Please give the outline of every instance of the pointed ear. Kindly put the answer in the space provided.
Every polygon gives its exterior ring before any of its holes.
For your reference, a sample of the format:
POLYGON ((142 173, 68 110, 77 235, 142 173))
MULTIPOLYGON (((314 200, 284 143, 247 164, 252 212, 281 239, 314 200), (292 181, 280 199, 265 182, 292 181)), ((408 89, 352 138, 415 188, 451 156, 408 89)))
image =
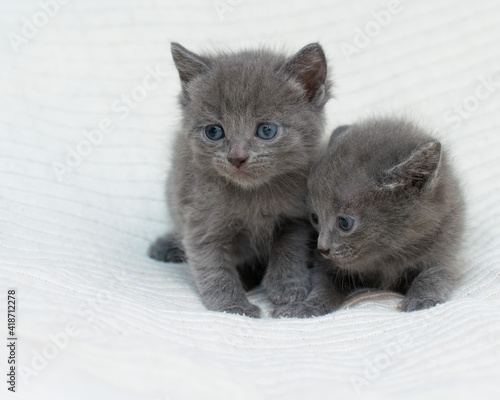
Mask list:
POLYGON ((385 172, 383 180, 383 186, 387 188, 395 189, 399 188, 408 190, 412 193, 419 193, 430 188, 435 178, 441 157, 441 144, 437 141, 432 141, 426 143, 413 152, 405 161, 391 168, 385 172))
POLYGON ((280 71, 296 80, 302 86, 305 91, 307 100, 318 106, 324 105, 330 96, 328 92, 329 86, 327 80, 327 67, 326 58, 322 48, 318 43, 313 43, 306 46, 285 62, 280 71))
POLYGON ((178 43, 172 42, 171 45, 171 51, 174 62, 178 71, 184 92, 186 91, 186 86, 192 79, 201 74, 209 71, 209 68, 207 60, 188 50, 178 43))
POLYGON ((343 125, 334 129, 334 130, 331 134, 328 145, 328 148, 332 148, 336 139, 340 134, 352 126, 350 125, 343 125))

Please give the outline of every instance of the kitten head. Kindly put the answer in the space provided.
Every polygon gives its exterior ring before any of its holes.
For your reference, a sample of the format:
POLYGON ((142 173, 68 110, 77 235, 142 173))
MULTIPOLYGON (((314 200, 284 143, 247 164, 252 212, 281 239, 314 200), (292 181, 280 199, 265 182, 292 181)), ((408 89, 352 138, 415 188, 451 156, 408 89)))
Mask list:
POLYGON ((172 55, 180 77, 182 88, 180 100, 183 111, 183 134, 189 140, 195 165, 207 172, 221 176, 243 188, 253 188, 270 181, 277 176, 304 171, 308 168, 319 143, 324 122, 323 109, 329 95, 326 60, 322 48, 317 44, 309 44, 291 58, 266 50, 260 50, 201 56, 193 53, 176 43, 172 43, 172 55))
POLYGON ((360 124, 339 128, 333 132, 328 147, 319 161, 313 168, 308 184, 312 223, 319 233, 318 250, 339 267, 353 271, 364 269, 388 257, 395 258, 418 257, 421 250, 429 247, 429 243, 440 229, 443 218, 447 218, 454 199, 449 197, 451 191, 446 187, 454 182, 449 174, 441 144, 411 123, 403 120, 370 120, 360 124))

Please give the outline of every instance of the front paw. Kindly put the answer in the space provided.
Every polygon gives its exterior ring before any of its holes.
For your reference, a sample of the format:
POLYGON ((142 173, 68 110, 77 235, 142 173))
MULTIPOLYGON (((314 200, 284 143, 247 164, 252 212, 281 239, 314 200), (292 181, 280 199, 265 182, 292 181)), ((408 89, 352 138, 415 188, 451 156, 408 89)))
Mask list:
POLYGON ((311 289, 311 285, 307 273, 302 277, 296 277, 288 279, 279 277, 277 278, 273 278, 269 276, 266 276, 263 281, 263 285, 267 292, 269 298, 273 304, 279 305, 283 305, 291 303, 296 303, 304 301, 307 297, 311 289))
POLYGON ((251 303, 247 300, 248 301, 243 301, 238 304, 211 304, 204 301, 205 305, 209 310, 214 311, 221 312, 225 312, 233 314, 237 314, 247 316, 253 318, 261 318, 261 311, 259 307, 251 303))
POLYGON ((305 302, 300 303, 291 303, 284 305, 278 306, 273 310, 272 315, 275 318, 305 318, 316 317, 324 315, 329 313, 334 310, 324 304, 313 304, 305 302))
POLYGON ((443 300, 431 298, 419 298, 411 296, 405 296, 399 308, 404 312, 408 312, 422 310, 427 309, 433 307, 438 304, 443 302, 443 300))
POLYGON ((242 315, 253 318, 260 318, 261 316, 261 311, 259 307, 253 304, 249 303, 248 305, 242 306, 229 307, 223 311, 230 313, 242 315))

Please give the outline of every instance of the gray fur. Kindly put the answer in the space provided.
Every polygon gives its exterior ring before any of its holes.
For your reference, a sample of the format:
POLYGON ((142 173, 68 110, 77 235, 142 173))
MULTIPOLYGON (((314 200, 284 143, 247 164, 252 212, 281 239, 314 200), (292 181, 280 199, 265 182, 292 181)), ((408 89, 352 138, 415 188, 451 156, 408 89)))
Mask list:
POLYGON ((446 301, 453 286, 457 269, 457 261, 463 229, 464 205, 459 183, 453 173, 448 156, 439 142, 413 123, 403 119, 371 119, 346 128, 342 127, 335 130, 322 157, 314 167, 308 182, 311 212, 318 215, 319 223, 314 225, 319 234, 317 247, 328 255, 316 253, 313 273, 314 287, 304 303, 286 305, 274 311, 276 316, 306 317, 324 314, 333 311, 349 293, 361 287, 367 287, 399 291, 405 295, 401 308, 404 312, 425 309, 446 301), (338 215, 354 216, 356 223, 351 231, 343 232, 338 225, 338 215))
POLYGON ((307 221, 306 190, 307 177, 313 161, 317 156, 324 122, 324 106, 329 97, 329 83, 326 77, 326 59, 319 44, 309 44, 291 58, 272 51, 260 50, 199 56, 173 42, 172 53, 182 84, 180 99, 183 117, 174 146, 172 167, 167 184, 168 205, 175 226, 174 232, 160 238, 150 248, 149 256, 162 261, 179 261, 187 258, 203 302, 210 310, 231 312, 256 317, 260 315, 260 309, 248 301, 240 276, 246 276, 248 271, 265 272, 262 283, 275 305, 305 300, 310 288, 307 264, 309 254, 308 241, 312 229, 307 221), (278 135, 272 140, 266 142, 255 135, 259 123, 275 123, 278 127, 278 135), (225 138, 215 142, 204 137, 204 126, 217 123, 225 129, 225 138), (242 154, 249 158, 239 170, 229 160, 242 154))

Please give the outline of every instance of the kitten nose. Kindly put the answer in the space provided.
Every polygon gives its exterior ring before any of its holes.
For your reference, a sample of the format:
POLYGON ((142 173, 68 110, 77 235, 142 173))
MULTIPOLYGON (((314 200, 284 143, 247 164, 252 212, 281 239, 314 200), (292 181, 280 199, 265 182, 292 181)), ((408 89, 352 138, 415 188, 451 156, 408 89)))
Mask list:
POLYGON ((317 246, 318 250, 324 255, 326 256, 326 255, 330 254, 332 240, 330 235, 328 231, 321 231, 319 237, 318 236, 317 246))
POLYGON ((241 156, 229 157, 228 156, 228 161, 232 164, 237 168, 240 168, 243 163, 247 160, 248 156, 239 155, 241 156))
POLYGON ((318 244, 318 249, 322 254, 326 256, 327 255, 330 253, 330 248, 329 248, 326 246, 318 244))

